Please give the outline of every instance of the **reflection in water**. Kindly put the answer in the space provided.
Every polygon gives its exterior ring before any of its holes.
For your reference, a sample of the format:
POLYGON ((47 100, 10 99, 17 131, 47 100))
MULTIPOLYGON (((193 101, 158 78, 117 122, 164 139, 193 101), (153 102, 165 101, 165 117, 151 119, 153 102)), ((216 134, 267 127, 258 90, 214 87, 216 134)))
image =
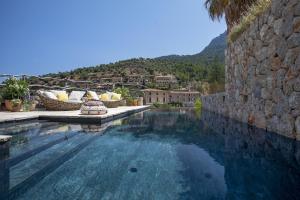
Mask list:
POLYGON ((37 130, 25 128, 19 135, 27 137, 27 141, 21 151, 14 151, 18 143, 12 144, 10 151, 14 154, 9 155, 9 145, 0 149, 2 162, 8 158, 14 158, 30 149, 34 153, 26 155, 26 159, 19 158, 25 164, 15 161, 15 166, 9 166, 0 161, 0 199, 4 199, 4 195, 24 199, 71 199, 75 198, 88 199, 242 199, 300 199, 300 146, 298 142, 273 133, 251 127, 247 125, 203 110, 199 111, 181 109, 170 111, 159 110, 143 112, 127 118, 102 125, 77 125, 45 122, 39 124, 37 130), (23 180, 9 185, 9 180, 13 181, 18 178, 23 180), (27 169, 31 169, 32 173, 27 175, 27 169))
POLYGON ((146 112, 143 119, 137 120, 133 118, 129 118, 126 123, 130 132, 134 132, 136 137, 140 137, 154 132, 162 137, 171 137, 179 139, 181 143, 177 149, 178 155, 187 168, 183 173, 187 180, 190 190, 186 194, 190 196, 204 197, 204 199, 220 199, 220 197, 231 199, 296 199, 300 198, 300 142, 286 138, 277 134, 264 131, 210 112, 202 111, 200 121, 198 112, 192 111, 181 114, 183 112, 157 111, 155 112, 146 112), (205 192, 209 194, 213 193, 215 196, 206 197, 205 192), (212 189, 210 184, 215 185, 212 189), (218 191, 211 191, 214 189, 218 191))

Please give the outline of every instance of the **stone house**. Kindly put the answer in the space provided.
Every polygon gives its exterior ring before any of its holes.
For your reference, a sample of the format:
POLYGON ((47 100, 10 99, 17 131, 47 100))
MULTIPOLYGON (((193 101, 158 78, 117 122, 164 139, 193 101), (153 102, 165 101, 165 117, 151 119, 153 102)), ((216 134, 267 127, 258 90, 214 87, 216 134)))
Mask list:
POLYGON ((185 91, 179 90, 169 90, 149 89, 144 89, 146 90, 142 90, 144 94, 144 96, 145 104, 150 105, 148 104, 159 103, 181 103, 185 106, 193 106, 196 99, 201 97, 200 92, 195 91, 191 91, 183 90, 185 91))
POLYGON ((143 84, 144 80, 143 76, 141 75, 134 74, 132 75, 127 75, 126 78, 127 79, 126 83, 131 84, 143 84))
POLYGON ((155 83, 157 87, 164 88, 174 88, 175 85, 177 85, 177 80, 175 76, 171 75, 166 75, 168 76, 155 76, 154 79, 154 83, 155 83))
POLYGON ((111 76, 113 77, 106 77, 100 78, 100 82, 101 84, 110 83, 123 83, 123 78, 121 77, 111 76))

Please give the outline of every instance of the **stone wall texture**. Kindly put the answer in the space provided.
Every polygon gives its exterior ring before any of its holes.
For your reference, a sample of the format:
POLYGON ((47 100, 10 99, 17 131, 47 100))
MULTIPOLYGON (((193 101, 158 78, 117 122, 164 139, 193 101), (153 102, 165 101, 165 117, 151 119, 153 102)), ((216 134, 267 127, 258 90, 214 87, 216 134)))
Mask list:
POLYGON ((256 18, 254 22, 237 40, 228 45, 226 52, 226 80, 225 93, 220 93, 208 96, 203 96, 202 100, 204 108, 250 124, 269 131, 278 133, 282 135, 300 140, 300 35, 300 0, 273 0, 271 7, 264 13, 256 18))

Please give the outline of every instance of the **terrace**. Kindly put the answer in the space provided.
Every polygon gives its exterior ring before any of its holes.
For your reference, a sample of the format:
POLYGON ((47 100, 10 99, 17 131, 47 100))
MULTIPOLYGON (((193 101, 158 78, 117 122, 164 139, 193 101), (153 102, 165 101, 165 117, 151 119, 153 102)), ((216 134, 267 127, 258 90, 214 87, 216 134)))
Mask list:
POLYGON ((21 112, 0 112, 0 123, 14 122, 28 120, 40 119, 54 121, 74 123, 76 122, 91 123, 99 123, 99 124, 114 120, 115 119, 126 116, 149 109, 149 106, 121 106, 123 107, 112 108, 108 108, 108 112, 103 115, 82 115, 79 110, 73 111, 43 111, 21 112))

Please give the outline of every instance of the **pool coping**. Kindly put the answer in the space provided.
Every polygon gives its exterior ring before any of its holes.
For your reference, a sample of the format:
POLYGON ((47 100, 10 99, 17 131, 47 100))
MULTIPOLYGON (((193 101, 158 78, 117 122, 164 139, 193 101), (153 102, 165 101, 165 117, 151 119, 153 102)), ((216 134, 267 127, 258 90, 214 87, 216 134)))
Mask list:
POLYGON ((12 113, 4 112, 0 113, 0 124, 9 123, 13 123, 26 121, 33 120, 45 120, 58 122, 73 123, 96 124, 101 124, 106 123, 113 120, 129 116, 130 115, 147 110, 151 107, 147 105, 147 106, 124 107, 112 108, 108 108, 108 113, 104 115, 81 115, 79 111, 38 111, 23 113, 12 113), (2 116, 6 114, 9 116, 2 116), (13 117, 8 115, 15 115, 13 117))

